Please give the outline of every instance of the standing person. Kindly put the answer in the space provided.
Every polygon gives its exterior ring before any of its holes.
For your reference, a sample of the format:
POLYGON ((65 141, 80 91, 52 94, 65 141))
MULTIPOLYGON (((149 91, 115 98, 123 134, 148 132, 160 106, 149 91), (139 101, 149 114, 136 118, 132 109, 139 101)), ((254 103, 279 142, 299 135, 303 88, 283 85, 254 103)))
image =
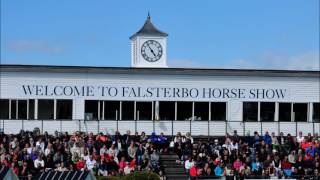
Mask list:
POLYGON ((190 172, 191 167, 195 166, 194 165, 194 162, 191 156, 190 157, 189 155, 188 160, 185 161, 185 166, 186 174, 188 174, 189 176, 190 172))

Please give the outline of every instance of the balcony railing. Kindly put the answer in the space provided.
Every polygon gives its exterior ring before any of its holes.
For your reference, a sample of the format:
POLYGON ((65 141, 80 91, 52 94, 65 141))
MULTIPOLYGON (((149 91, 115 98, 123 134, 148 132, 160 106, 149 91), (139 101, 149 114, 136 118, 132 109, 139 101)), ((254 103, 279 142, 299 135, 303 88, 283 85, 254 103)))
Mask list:
POLYGON ((2 119, 0 122, 0 131, 10 134, 14 134, 21 131, 19 130, 32 131, 37 127, 42 132, 54 133, 55 131, 62 132, 67 132, 71 133, 77 131, 91 132, 96 133, 100 132, 112 134, 119 130, 122 134, 129 130, 133 133, 143 131, 147 134, 154 132, 158 134, 162 132, 166 135, 173 136, 178 132, 184 133, 189 132, 194 136, 223 136, 227 133, 232 134, 235 129, 239 135, 247 135, 249 132, 251 136, 255 131, 262 135, 267 131, 270 133, 274 132, 278 136, 282 131, 285 135, 290 133, 292 136, 296 136, 300 130, 305 134, 310 133, 313 135, 317 133, 320 134, 320 122, 257 122, 229 121, 186 121, 164 120, 157 121, 137 120, 91 120, 89 121, 81 120, 14 120, 2 119))

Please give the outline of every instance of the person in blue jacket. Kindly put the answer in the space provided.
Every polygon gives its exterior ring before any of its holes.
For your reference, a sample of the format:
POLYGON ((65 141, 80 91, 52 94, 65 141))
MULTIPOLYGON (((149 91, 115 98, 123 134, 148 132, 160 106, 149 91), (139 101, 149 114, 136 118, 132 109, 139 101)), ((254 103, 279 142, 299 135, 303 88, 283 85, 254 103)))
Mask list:
POLYGON ((264 142, 269 145, 273 144, 272 143, 272 139, 267 130, 265 134, 263 137, 264 142))

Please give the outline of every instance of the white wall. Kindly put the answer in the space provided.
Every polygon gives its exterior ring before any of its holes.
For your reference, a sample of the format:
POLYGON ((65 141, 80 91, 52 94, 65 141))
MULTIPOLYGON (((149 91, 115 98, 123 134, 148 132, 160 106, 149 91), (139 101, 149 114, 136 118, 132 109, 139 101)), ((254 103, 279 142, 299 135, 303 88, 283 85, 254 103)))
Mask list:
POLYGON ((103 74, 85 73, 81 74, 77 73, 42 73, 2 72, 1 75, 0 98, 27 99, 70 99, 74 99, 73 119, 84 119, 84 99, 116 100, 142 100, 146 101, 159 100, 182 101, 228 101, 228 112, 227 116, 228 120, 237 121, 242 121, 242 101, 266 101, 289 102, 319 102, 320 97, 319 86, 319 81, 315 78, 289 77, 271 77, 217 76, 194 76, 186 75, 182 76, 176 75, 145 75, 123 74, 103 74), (208 88, 219 88, 270 89, 280 88, 288 90, 284 99, 254 99, 246 98, 238 99, 234 98, 230 99, 224 98, 215 99, 201 98, 171 98, 155 97, 151 98, 141 97, 103 97, 98 94, 91 97, 57 96, 45 96, 25 95, 23 90, 22 85, 47 85, 51 87, 59 85, 64 86, 114 86, 118 87, 127 86, 138 87, 136 86, 147 87, 165 87, 208 88))

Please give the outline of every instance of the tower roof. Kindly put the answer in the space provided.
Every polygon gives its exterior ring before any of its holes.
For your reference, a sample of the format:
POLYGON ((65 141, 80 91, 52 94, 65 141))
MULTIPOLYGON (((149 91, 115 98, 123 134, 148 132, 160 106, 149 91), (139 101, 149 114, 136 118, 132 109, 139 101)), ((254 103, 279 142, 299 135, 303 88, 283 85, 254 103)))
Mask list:
POLYGON ((164 37, 168 36, 168 34, 159 30, 152 24, 150 15, 149 12, 146 20, 142 28, 137 32, 130 37, 130 39, 131 39, 139 35, 154 36, 159 36, 164 37))

